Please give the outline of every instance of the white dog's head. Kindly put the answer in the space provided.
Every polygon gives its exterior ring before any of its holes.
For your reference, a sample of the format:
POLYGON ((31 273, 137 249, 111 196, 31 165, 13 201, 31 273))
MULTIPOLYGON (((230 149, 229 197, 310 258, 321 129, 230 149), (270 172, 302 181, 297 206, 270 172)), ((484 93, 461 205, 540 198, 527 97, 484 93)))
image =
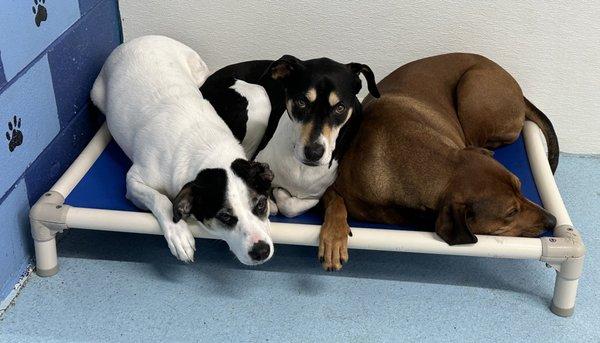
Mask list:
POLYGON ((273 243, 270 234, 268 194, 274 175, 267 164, 238 159, 231 163, 231 168, 225 169, 218 168, 202 170, 195 179, 184 186, 173 202, 174 223, 191 214, 205 225, 211 233, 227 242, 229 246, 240 262, 247 265, 255 265, 263 263, 270 259, 274 251, 273 243))

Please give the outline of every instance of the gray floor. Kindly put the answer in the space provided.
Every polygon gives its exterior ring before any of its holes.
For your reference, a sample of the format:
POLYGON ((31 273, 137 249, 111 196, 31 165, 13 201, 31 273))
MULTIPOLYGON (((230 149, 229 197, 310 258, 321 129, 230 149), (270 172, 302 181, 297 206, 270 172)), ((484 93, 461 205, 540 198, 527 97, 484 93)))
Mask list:
POLYGON ((317 265, 315 248, 279 246, 274 260, 253 270, 236 262, 223 243, 215 241, 199 241, 196 263, 189 265, 180 264, 171 257, 162 238, 138 235, 73 231, 62 240, 60 250, 61 271, 56 277, 43 279, 33 275, 14 305, 0 321, 0 341, 28 342, 73 341, 304 341, 454 341, 600 342, 599 254, 600 242, 596 232, 600 227, 600 159, 563 155, 557 175, 558 182, 575 224, 583 232, 588 253, 575 316, 567 319, 554 316, 547 308, 552 293, 554 272, 539 262, 358 251, 351 251, 351 260, 340 273, 324 273, 317 265))

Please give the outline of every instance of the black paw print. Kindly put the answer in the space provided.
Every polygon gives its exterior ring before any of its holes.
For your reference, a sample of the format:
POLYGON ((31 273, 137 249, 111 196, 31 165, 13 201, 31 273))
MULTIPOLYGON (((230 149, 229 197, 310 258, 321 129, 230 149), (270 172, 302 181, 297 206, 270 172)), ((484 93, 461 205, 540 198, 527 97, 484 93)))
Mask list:
POLYGON ((34 5, 32 8, 33 12, 35 15, 35 23, 38 28, 40 26, 42 22, 47 20, 47 11, 45 5, 44 7, 45 1, 46 0, 34 0, 34 5))
POLYGON ((8 147, 10 152, 13 152, 16 147, 20 146, 23 142, 23 135, 20 129, 21 127, 21 118, 17 118, 17 116, 13 116, 13 122, 9 121, 8 124, 9 131, 6 132, 6 137, 9 142, 8 147))

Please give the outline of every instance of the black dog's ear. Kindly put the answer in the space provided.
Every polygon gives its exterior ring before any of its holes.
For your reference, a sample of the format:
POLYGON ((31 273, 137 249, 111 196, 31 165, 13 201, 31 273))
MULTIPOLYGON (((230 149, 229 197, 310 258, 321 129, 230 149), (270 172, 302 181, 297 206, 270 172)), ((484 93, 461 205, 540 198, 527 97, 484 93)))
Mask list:
POLYGON ((180 219, 187 219, 190 215, 193 203, 194 193, 194 181, 193 181, 186 184, 181 190, 178 194, 173 201, 173 222, 177 223, 180 219))
POLYGON ((299 70, 301 65, 301 61, 297 58, 293 56, 289 55, 284 55, 279 59, 271 63, 271 64, 267 70, 267 72, 273 80, 282 80, 287 78, 295 72, 299 70))
POLYGON ((347 65, 353 73, 358 74, 362 74, 365 78, 367 82, 369 92, 373 97, 377 98, 381 97, 377 87, 373 73, 369 66, 365 64, 355 63, 349 63, 347 65))
POLYGON ((257 191, 263 193, 267 192, 270 188, 274 175, 267 163, 253 162, 241 159, 237 159, 232 162, 231 167, 234 173, 244 180, 245 180, 248 185, 257 191))
POLYGON ((469 205, 458 203, 449 202, 440 209, 436 222, 435 231, 444 241, 450 245, 465 244, 477 243, 478 239, 471 231, 467 222, 467 214, 470 212, 469 205))

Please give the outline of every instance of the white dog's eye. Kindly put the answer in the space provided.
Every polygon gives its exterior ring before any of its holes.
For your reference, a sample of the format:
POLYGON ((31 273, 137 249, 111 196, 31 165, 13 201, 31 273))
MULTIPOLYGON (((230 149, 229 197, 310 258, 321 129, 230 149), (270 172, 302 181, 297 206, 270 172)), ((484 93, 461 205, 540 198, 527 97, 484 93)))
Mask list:
POLYGON ((260 197, 257 202, 253 210, 253 213, 258 216, 261 216, 265 214, 267 209, 267 198, 265 197, 260 197))
POLYGON ((219 212, 215 217, 216 219, 220 221, 224 224, 228 226, 234 226, 237 222, 237 217, 230 214, 226 212, 219 212))

